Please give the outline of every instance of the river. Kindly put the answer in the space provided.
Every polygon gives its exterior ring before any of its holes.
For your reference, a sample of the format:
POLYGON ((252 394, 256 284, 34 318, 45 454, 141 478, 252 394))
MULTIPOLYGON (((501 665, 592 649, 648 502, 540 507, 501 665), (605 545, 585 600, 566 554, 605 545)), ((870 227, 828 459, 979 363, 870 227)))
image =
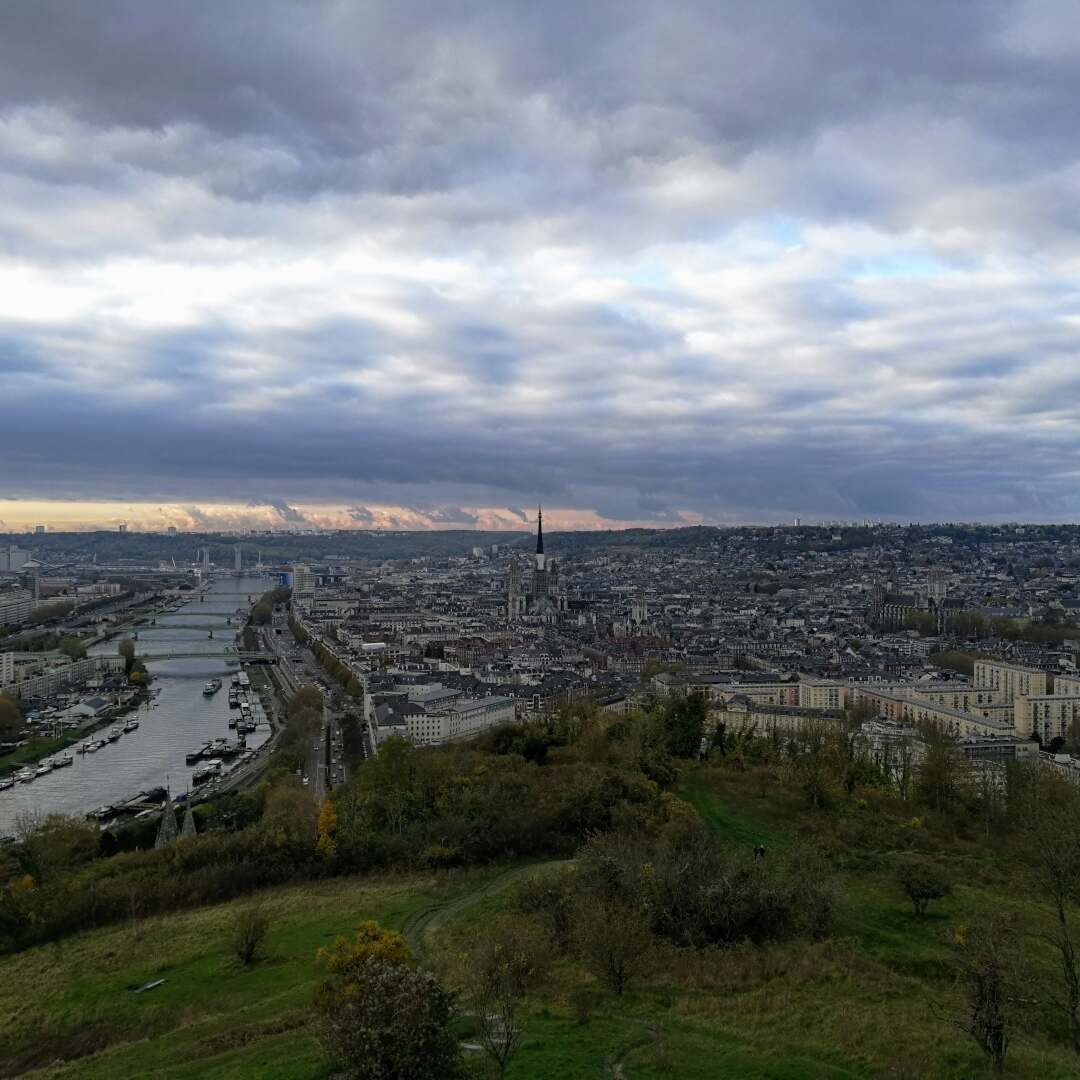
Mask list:
MULTIPOLYGON (((141 726, 93 754, 75 754, 73 766, 55 771, 0 793, 0 835, 13 834, 18 816, 28 812, 82 814, 99 806, 117 802, 155 786, 168 786, 175 794, 186 790, 195 767, 185 765, 185 754, 211 738, 235 738, 235 731, 227 726, 231 711, 228 704, 228 684, 240 668, 226 664, 226 646, 232 645, 242 616, 235 614, 240 607, 246 616, 249 596, 254 600, 274 584, 261 577, 225 577, 214 580, 202 601, 197 598, 167 615, 157 615, 157 626, 138 629, 138 653, 219 653, 221 658, 205 657, 150 662, 156 705, 139 709, 135 715, 141 726), (214 677, 222 679, 223 689, 209 698, 202 693, 205 682, 214 677), (195 624, 221 626, 210 640, 207 630, 178 628, 195 624)), ((257 749, 270 735, 260 710, 256 708, 257 730, 247 736, 247 746, 257 749)), ((91 648, 91 653, 116 653, 118 638, 91 648)))

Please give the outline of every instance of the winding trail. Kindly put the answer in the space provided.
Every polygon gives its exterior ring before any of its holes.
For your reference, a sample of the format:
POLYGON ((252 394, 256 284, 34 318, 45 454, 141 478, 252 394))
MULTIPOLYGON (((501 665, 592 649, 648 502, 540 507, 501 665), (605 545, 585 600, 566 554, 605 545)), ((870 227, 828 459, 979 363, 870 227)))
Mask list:
MULTIPOLYGON (((419 955, 424 954, 426 942, 438 929, 470 907, 489 897, 502 892, 529 875, 548 871, 556 867, 570 865, 573 860, 550 860, 511 868, 469 891, 445 901, 431 905, 413 913, 406 919, 401 931, 412 949, 419 955)), ((624 1066, 627 1058, 635 1051, 658 1041, 662 1033, 657 1026, 639 1018, 617 1013, 602 1013, 609 1019, 624 1023, 639 1030, 639 1034, 629 1039, 603 1061, 605 1072, 614 1080, 625 1080, 624 1066)))
POLYGON ((440 927, 463 911, 489 897, 504 891, 518 881, 534 873, 542 872, 558 866, 569 865, 571 860, 552 860, 545 862, 528 864, 514 867, 502 872, 482 885, 453 898, 416 911, 406 919, 401 931, 411 947, 419 954, 423 953, 426 940, 440 927))

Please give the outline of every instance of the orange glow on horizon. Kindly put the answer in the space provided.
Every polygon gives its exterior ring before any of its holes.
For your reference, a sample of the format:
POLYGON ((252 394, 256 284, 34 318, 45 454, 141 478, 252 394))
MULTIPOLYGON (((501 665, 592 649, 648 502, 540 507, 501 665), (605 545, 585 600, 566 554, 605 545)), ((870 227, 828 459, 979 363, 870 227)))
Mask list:
MULTIPOLYGON (((435 520, 417 509, 394 506, 369 506, 370 520, 358 520, 345 504, 291 504, 303 520, 290 521, 270 505, 253 506, 237 503, 180 503, 44 500, 0 500, 0 532, 32 533, 37 525, 44 525, 49 532, 115 530, 124 522, 131 532, 165 532, 171 525, 179 532, 205 532, 255 530, 293 531, 305 529, 403 531, 467 530, 472 531, 532 531, 535 527, 535 510, 525 520, 504 507, 461 507, 476 522, 435 520)), ((592 511, 544 506, 545 530, 562 531, 671 527, 704 523, 700 515, 681 514, 682 520, 664 522, 606 519, 592 511)))

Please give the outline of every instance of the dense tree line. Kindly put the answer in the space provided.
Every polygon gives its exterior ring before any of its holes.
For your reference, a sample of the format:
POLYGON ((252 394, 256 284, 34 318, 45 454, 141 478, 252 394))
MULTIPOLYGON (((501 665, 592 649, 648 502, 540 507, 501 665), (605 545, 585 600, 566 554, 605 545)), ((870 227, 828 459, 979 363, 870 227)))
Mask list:
POLYGON ((321 696, 314 687, 301 687, 291 699, 268 779, 250 794, 220 798, 218 807, 200 807, 201 834, 155 850, 126 850, 149 839, 146 823, 99 839, 97 830, 78 820, 55 817, 29 825, 23 842, 6 851, 0 867, 0 942, 7 948, 60 936, 88 926, 220 900, 283 881, 385 868, 436 868, 523 856, 570 854, 591 835, 613 828, 653 830, 669 820, 679 803, 665 792, 677 776, 677 753, 694 753, 704 715, 704 703, 674 699, 652 710, 613 721, 582 705, 539 724, 499 730, 474 743, 436 749, 418 749, 403 739, 390 739, 334 794, 329 812, 317 805, 295 777, 321 715, 321 696))

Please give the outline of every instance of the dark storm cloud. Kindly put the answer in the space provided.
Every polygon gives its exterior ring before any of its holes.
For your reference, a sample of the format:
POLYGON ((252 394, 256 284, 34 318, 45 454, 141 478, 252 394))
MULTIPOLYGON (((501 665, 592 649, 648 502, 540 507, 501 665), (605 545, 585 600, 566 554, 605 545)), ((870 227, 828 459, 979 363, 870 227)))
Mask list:
POLYGON ((984 0, 870 6, 858 0, 765 3, 465 3, 120 2, 99 6, 49 1, 0 7, 0 360, 7 416, 0 438, 15 497, 233 500, 298 525, 309 501, 336 502, 355 525, 477 525, 481 506, 520 522, 535 500, 617 519, 671 523, 692 515, 723 521, 788 515, 936 517, 1059 516, 1080 512, 1073 474, 1080 407, 1075 116, 1080 103, 1080 22, 1073 6, 984 0))

